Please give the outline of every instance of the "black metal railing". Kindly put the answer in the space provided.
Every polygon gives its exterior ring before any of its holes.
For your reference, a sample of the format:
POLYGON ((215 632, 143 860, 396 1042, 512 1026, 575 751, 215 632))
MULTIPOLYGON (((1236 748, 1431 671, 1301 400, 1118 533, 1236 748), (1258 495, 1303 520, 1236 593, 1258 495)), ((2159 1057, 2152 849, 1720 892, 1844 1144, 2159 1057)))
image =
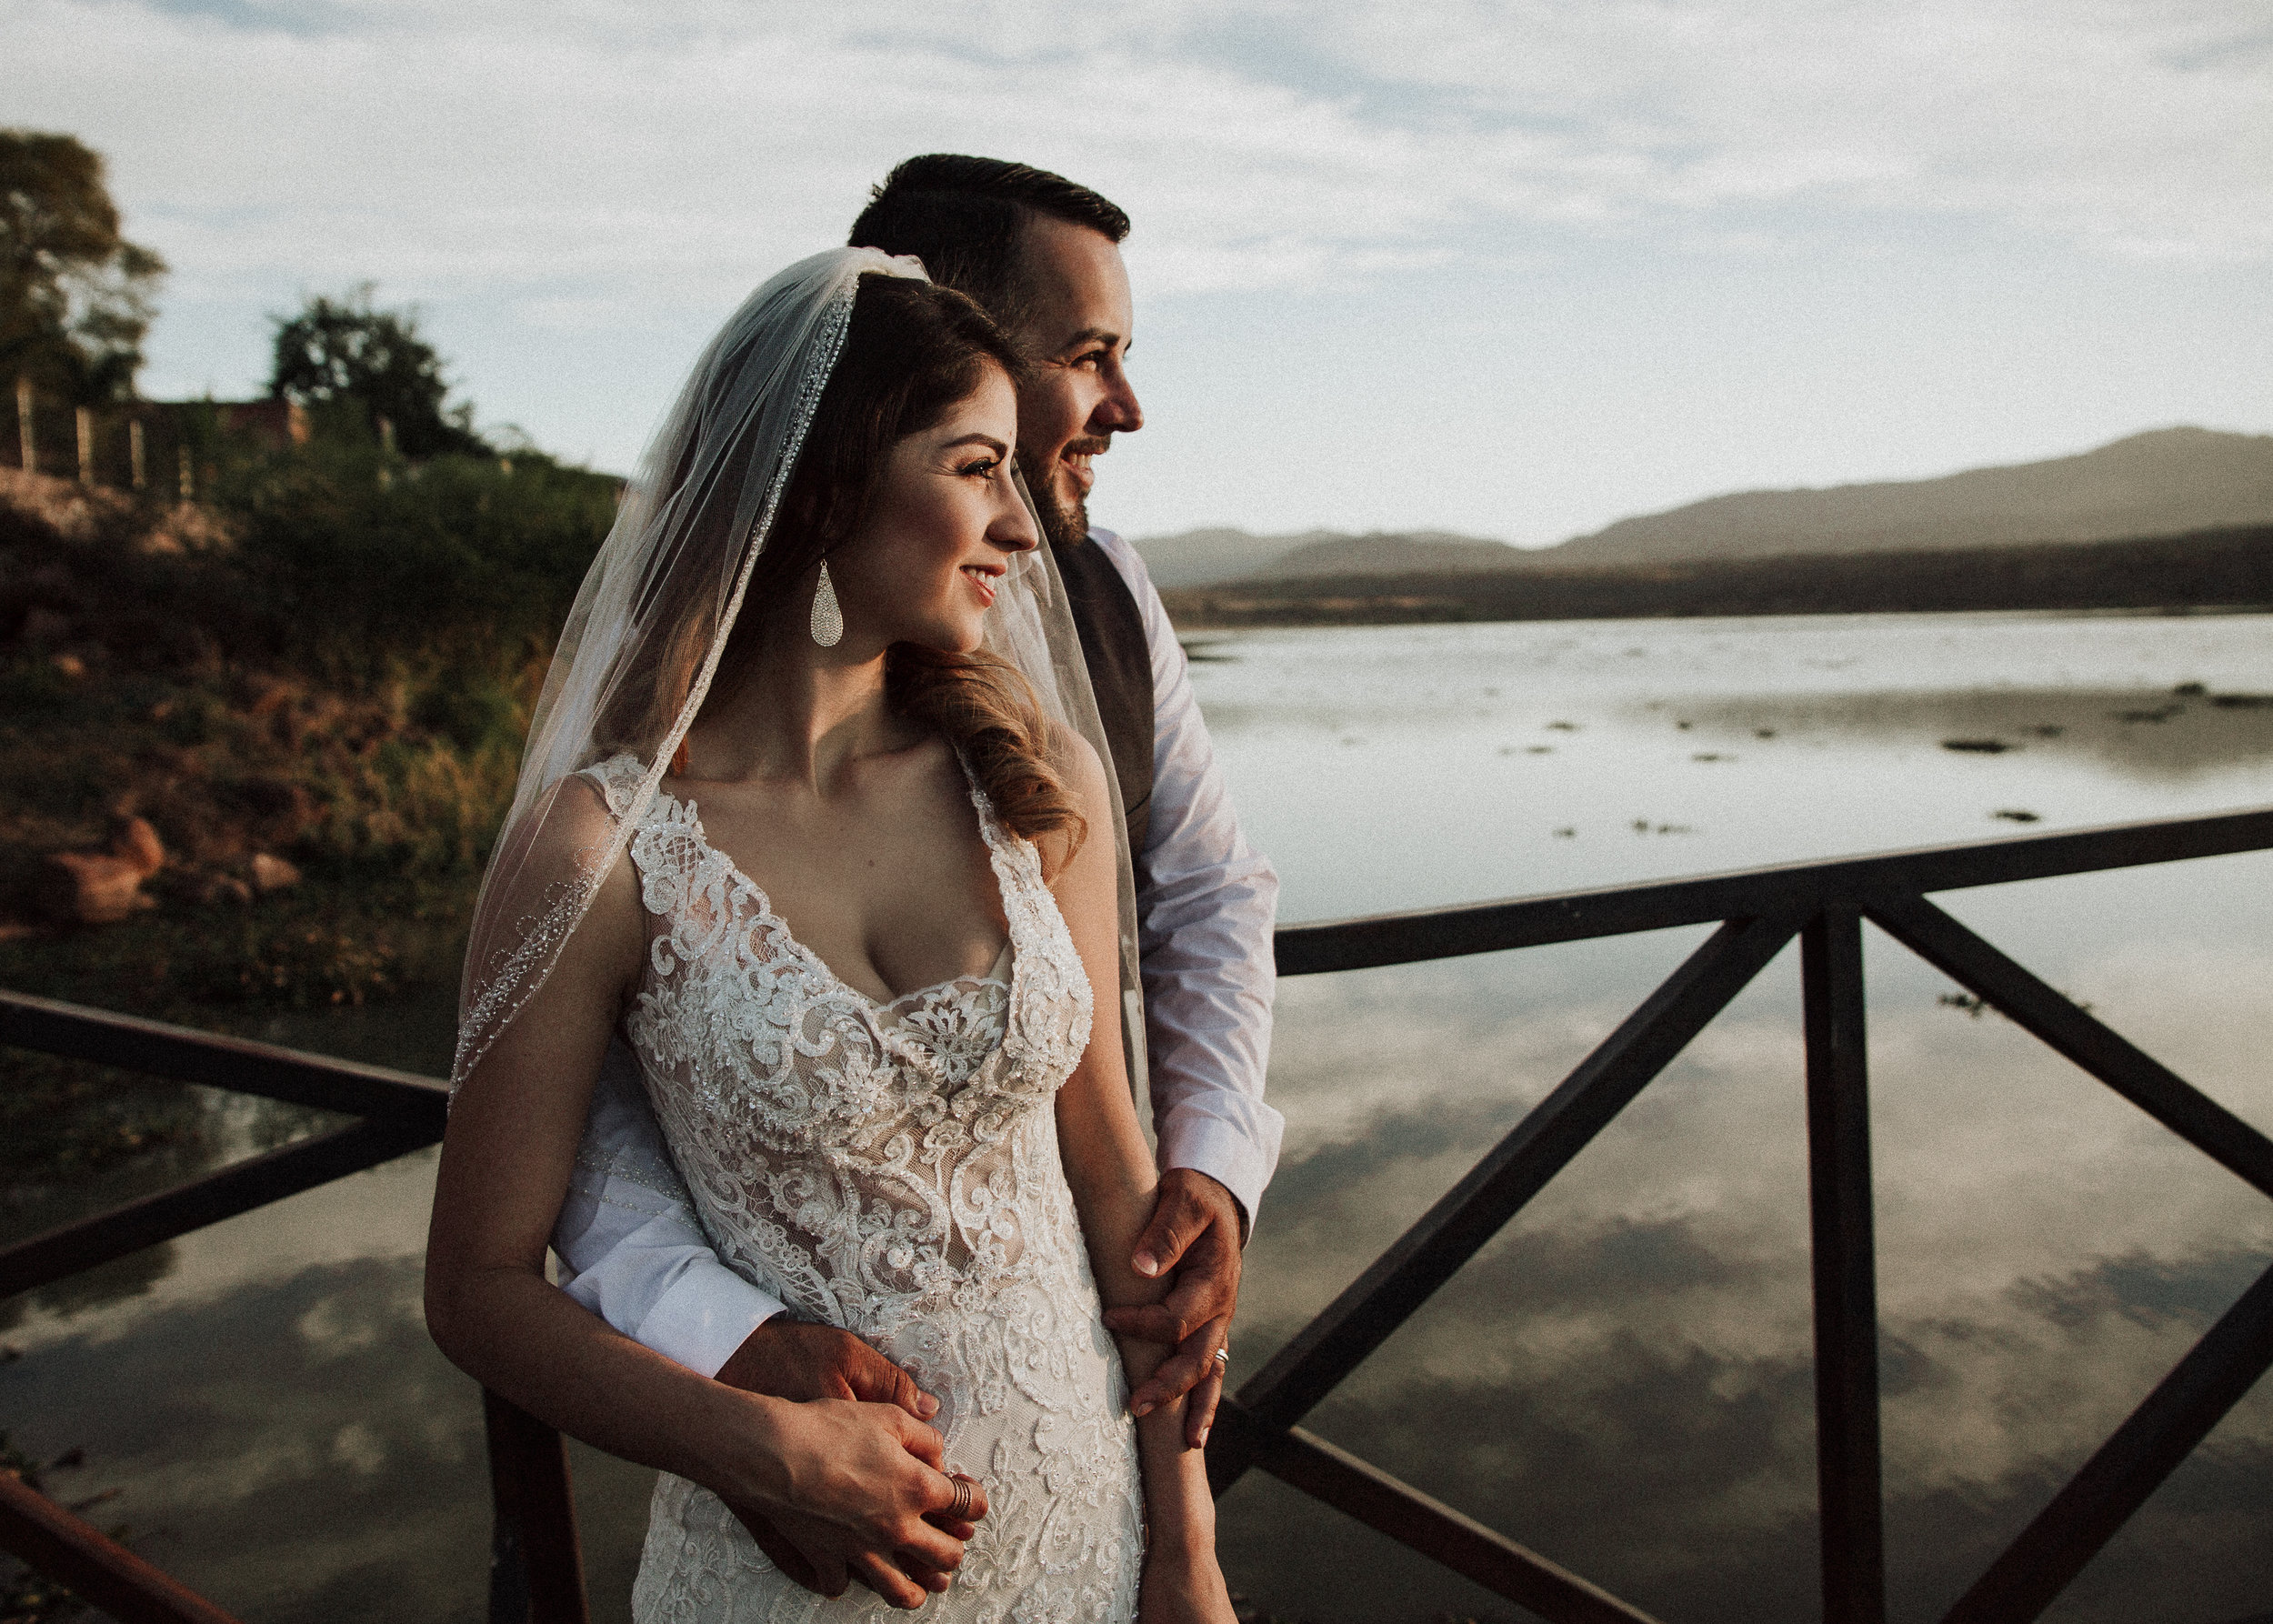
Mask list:
MULTIPOLYGON (((1462 1179, 1226 1402, 1208 1453, 1218 1495, 1251 1469, 1264 1470, 1557 1624, 1644 1620, 1648 1615, 1306 1431, 1297 1424, 1582 1150, 1796 937, 1800 938, 1806 1049, 1822 1592, 1826 1624, 1880 1624, 1886 1615, 1876 1297, 1861 929, 1866 918, 2261 1192, 2273 1197, 2273 1143, 1926 899, 1933 892, 2273 848, 2273 807, 1284 928, 1277 940, 1282 976, 1357 969, 1687 926, 1717 924, 1712 935, 1462 1179)), ((1952 1609, 1943 1624, 2020 1624, 2038 1616, 2273 1362, 2273 1269, 2253 1285, 1952 1609)))
MULTIPOLYGON (((1282 976, 1366 968, 1710 923, 1718 928, 1454 1188, 1226 1402, 1208 1454, 1218 1494, 1250 1469, 1262 1469, 1557 1624, 1647 1620, 1641 1610, 1301 1428, 1301 1420, 1555 1177, 1796 937, 1802 945, 1824 1616, 1828 1624, 1877 1624, 1885 1616, 1877 1317, 1860 925, 1871 922, 2260 1191, 2273 1197, 2273 1143, 1927 900, 1933 892, 2273 848, 2273 807, 1284 928, 1276 940, 1282 976)), ((2 1298, 436 1142, 442 1132, 446 1093, 435 1080, 0 992, 0 1043, 347 1113, 361 1121, 0 1250, 2 1298)), ((2018 1624, 2034 1619, 2273 1362, 2273 1269, 2254 1283, 1947 1615, 1944 1624, 2018 1624)), ((491 1394, 485 1397, 495 1511, 490 1604, 493 1624, 583 1624, 588 1614, 560 1435, 491 1394)), ((225 1616, 25 1489, 0 1495, 0 1543, 94 1596, 118 1618, 226 1623, 225 1616)))
MULTIPOLYGON (((188 1183, 0 1248, 1 1300, 439 1142, 446 1118, 447 1086, 435 1079, 14 993, 0 992, 0 1048, 18 1048, 353 1116, 358 1121, 215 1170, 188 1183)), ((495 1509, 490 1616, 498 1624, 585 1624, 587 1614, 565 1450, 559 1434, 493 1394, 484 1393, 495 1509)), ((102 1532, 12 1479, 0 1479, 0 1549, 7 1549, 128 1624, 234 1624, 228 1614, 187 1590, 102 1532)))

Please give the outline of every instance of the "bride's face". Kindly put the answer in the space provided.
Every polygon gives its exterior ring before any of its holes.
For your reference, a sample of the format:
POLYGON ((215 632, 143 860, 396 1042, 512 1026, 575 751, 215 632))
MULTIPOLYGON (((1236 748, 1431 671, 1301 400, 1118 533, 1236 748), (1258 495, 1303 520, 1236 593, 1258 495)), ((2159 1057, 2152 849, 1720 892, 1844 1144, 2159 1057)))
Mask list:
POLYGON ((970 653, 981 645, 985 617, 1013 556, 1039 544, 1032 518, 1010 481, 1009 463, 1017 426, 1016 395, 1006 375, 989 363, 980 386, 931 426, 896 443, 874 506, 864 525, 829 555, 829 569, 846 621, 846 647, 872 652, 903 640, 945 652, 970 653))

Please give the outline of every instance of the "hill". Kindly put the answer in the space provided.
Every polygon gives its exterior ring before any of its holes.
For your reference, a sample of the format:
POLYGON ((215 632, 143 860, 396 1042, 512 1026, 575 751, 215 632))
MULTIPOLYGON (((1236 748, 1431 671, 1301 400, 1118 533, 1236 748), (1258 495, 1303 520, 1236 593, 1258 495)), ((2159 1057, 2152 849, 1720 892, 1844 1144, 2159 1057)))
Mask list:
POLYGON ((1257 574, 1274 578, 1495 571, 1517 566, 1522 555, 1504 542, 1471 538, 1443 532, 1401 533, 1375 532, 1360 536, 1336 536, 1297 546, 1257 574))
POLYGON ((1197 529, 1174 535, 1132 539, 1132 545, 1144 559, 1153 582, 1163 590, 1201 585, 1257 574, 1299 546, 1340 539, 1340 533, 1317 530, 1295 535, 1261 536, 1236 528, 1217 526, 1197 529))
POLYGON ((1271 626, 1988 610, 2273 608, 2273 525, 2118 541, 1690 560, 1620 567, 1309 577, 1265 577, 1171 591, 1163 599, 1179 628, 1271 626))
POLYGON ((1156 585, 1165 591, 1243 578, 1423 572, 1459 572, 1518 566, 1523 555, 1504 543, 1437 531, 1348 533, 1324 529, 1278 536, 1257 536, 1237 528, 1215 527, 1132 541, 1156 585))
POLYGON ((2028 464, 1978 468, 1937 478, 1731 494, 1619 522, 1553 547, 1517 555, 1523 566, 1556 569, 1623 566, 1678 561, 1886 551, 1903 552, 2165 536, 2273 521, 2273 437, 2177 426, 2135 435, 2079 455, 2028 464))
POLYGON ((2025 464, 1982 467, 1936 478, 1727 494, 1622 521, 1550 547, 1525 549, 1440 531, 1349 533, 1322 530, 1271 536, 1220 526, 1135 541, 1157 586, 1167 592, 1245 580, 1511 571, 1611 570, 1652 565, 1798 556, 1928 552, 2164 536, 2273 523, 2273 437, 2180 426, 2140 433, 2078 455, 2025 464))

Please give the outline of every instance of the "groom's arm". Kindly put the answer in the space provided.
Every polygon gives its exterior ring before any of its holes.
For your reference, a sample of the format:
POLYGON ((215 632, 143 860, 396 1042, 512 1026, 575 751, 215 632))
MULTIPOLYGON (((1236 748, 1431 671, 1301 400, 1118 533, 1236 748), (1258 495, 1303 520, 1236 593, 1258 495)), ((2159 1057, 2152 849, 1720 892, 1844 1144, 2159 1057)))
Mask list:
POLYGON ((758 1328, 784 1307, 720 1263, 703 1232, 643 1091, 634 1058, 619 1038, 609 1046, 552 1244, 565 1268, 560 1288, 619 1332, 702 1376, 717 1376, 758 1328))
POLYGON ((551 1245, 564 1265, 563 1292, 619 1332, 689 1369, 746 1391, 799 1401, 830 1398, 896 1404, 921 1420, 936 1413, 937 1400, 920 1391, 906 1372, 857 1338, 831 1326, 798 1321, 772 1298, 720 1262, 704 1233, 646 1097, 635 1058, 619 1038, 607 1050, 551 1245))
POLYGON ((1155 700, 1155 762, 1147 837, 1139 873, 1140 968, 1146 997, 1152 1101, 1160 1166, 1207 1174, 1237 1199, 1243 1228, 1251 1226, 1277 1160, 1284 1118, 1263 1099, 1276 980, 1272 942, 1278 880, 1269 860, 1248 847, 1241 831, 1190 682, 1188 661, 1138 554, 1113 532, 1090 532, 1120 572, 1142 615, 1152 664, 1155 700))
POLYGON ((1284 1118, 1263 1099, 1276 977, 1272 942, 1278 883, 1269 862, 1248 847, 1239 828, 1191 686, 1188 662, 1140 557, 1116 535, 1091 531, 1132 592, 1145 627, 1155 681, 1155 771, 1137 902, 1155 1126, 1162 1174, 1159 1199, 1133 1259, 1141 1273, 1175 1269, 1177 1286, 1159 1307, 1112 1310, 1106 1319, 1115 1330, 1177 1347, 1132 1398, 1144 1409, 1188 1391, 1187 1436, 1203 1444, 1221 1388, 1221 1350, 1237 1302, 1242 1248, 1277 1160, 1284 1118))

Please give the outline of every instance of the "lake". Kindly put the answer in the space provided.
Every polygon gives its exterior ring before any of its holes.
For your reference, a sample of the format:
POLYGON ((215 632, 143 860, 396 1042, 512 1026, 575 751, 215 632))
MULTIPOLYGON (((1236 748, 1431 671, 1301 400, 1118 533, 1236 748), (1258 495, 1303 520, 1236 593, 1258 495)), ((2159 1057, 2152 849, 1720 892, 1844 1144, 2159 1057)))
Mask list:
MULTIPOLYGON (((1251 837, 1281 869, 1283 919, 1325 917, 2273 802, 2273 710, 2215 698, 2273 693, 2273 617, 2011 615, 1336 628, 1195 636, 1195 680, 1251 837)), ((1307 1422, 1316 1430, 1669 1620, 1798 1620, 1815 1617, 1811 1341, 1797 954, 1787 949, 1608 1130, 1307 1422)), ((476 1393, 426 1341, 417 1304, 430 1153, 280 1204, 1 1308, 0 1425, 42 1459, 83 1446, 87 1464, 50 1480, 60 1495, 119 1490, 95 1515, 135 1529, 144 1552, 250 1619, 481 1618, 488 1516, 476 1393)), ((1892 1616, 1933 1619, 2273 1256, 2273 1206, 2006 1022, 1943 1002, 1953 986, 1885 937, 1867 932, 1892 1616)), ((1706 933, 1682 931, 1282 983, 1270 1095, 1289 1119, 1285 1153, 1251 1247, 1232 1378, 1251 1372, 1557 1083, 1706 933)), ((2273 853, 1950 894, 1943 905, 2253 1124, 2273 1132, 2273 853)), ((2273 1382, 2240 1405, 2047 1617, 2227 1624, 2273 1596, 2273 1382)), ((1326 1623, 1518 1617, 1513 1609, 1255 1473, 1224 1501, 1223 1553, 1235 1587, 1277 1615, 1326 1623)), ((275 1039, 436 1071, 448 1058, 448 999, 276 1021, 275 1039)), ((645 1473, 578 1451, 586 1552, 598 1616, 620 1616, 645 1514, 645 1473)), ((229 1144, 276 1131, 262 1110, 219 1101, 229 1144)), ((119 1173, 74 1198, 98 1205, 154 1175, 119 1173)))

